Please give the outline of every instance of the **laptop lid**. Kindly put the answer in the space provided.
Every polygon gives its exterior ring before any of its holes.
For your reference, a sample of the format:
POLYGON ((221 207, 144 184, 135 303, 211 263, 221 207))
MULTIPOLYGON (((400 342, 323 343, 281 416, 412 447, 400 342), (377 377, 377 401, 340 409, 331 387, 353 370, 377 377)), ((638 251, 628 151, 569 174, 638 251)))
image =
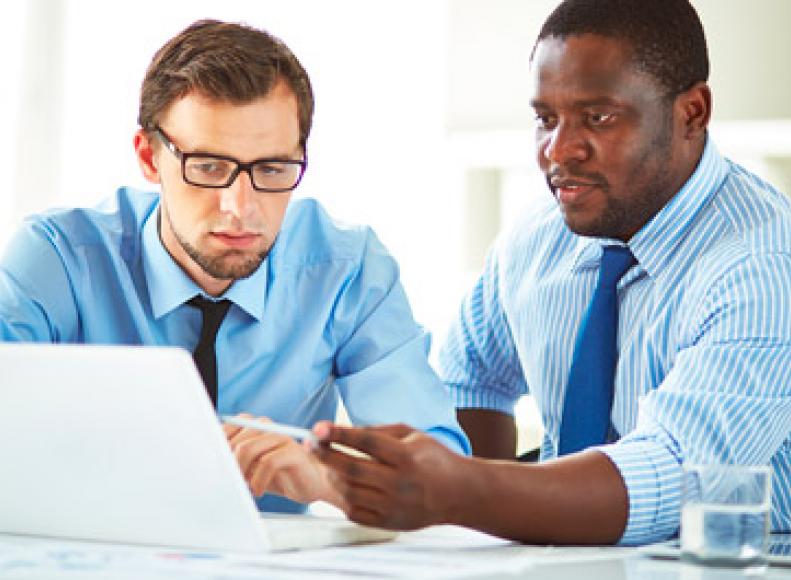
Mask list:
POLYGON ((188 352, 178 348, 31 344, 0 344, 0 532, 137 544, 174 546, 229 551, 263 551, 271 547, 257 510, 188 352))

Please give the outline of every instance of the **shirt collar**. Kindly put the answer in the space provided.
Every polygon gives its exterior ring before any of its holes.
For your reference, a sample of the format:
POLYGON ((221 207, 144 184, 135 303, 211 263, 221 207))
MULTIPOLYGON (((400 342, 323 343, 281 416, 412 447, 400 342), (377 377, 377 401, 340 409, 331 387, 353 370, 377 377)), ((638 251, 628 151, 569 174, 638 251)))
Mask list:
POLYGON ((577 236, 577 243, 571 264, 573 271, 597 267, 600 261, 603 246, 611 245, 629 246, 639 265, 650 275, 654 276, 668 263, 674 249, 678 246, 700 210, 706 205, 713 194, 719 189, 727 174, 727 163, 719 153, 711 139, 707 137, 707 141, 703 153, 696 169, 679 191, 654 217, 625 244, 621 240, 577 236))
POLYGON ((268 272, 271 262, 268 256, 259 266, 255 272, 249 277, 236 280, 230 287, 222 297, 228 299, 258 321, 262 321, 264 314, 268 281, 269 277, 268 272))
MULTIPOLYGON (((159 205, 147 217, 142 229, 143 264, 153 316, 158 319, 174 310, 198 294, 205 295, 201 288, 195 283, 173 259, 164 247, 159 236, 158 222, 159 218, 159 205)), ((268 279, 268 258, 251 276, 235 281, 224 294, 223 298, 230 300, 258 321, 262 320, 268 279)))
POLYGON ((614 239, 577 236, 577 244, 573 254, 572 263, 572 271, 578 271, 588 269, 597 268, 601 260, 602 251, 605 246, 629 246, 620 240, 614 239))
POLYGON ((705 148, 697 167, 691 176, 676 195, 629 241, 629 246, 638 261, 650 275, 654 276, 664 268, 671 259, 675 249, 679 246, 702 208, 709 202, 713 195, 721 186, 727 174, 728 169, 726 161, 719 153, 711 138, 707 137, 705 148))

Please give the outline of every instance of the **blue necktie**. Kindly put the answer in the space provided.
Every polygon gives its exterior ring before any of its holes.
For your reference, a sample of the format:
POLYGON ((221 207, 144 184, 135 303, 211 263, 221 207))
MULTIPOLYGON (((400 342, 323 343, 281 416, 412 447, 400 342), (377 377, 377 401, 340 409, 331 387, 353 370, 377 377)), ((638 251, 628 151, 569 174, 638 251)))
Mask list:
POLYGON ((618 303, 617 298, 617 285, 620 279, 635 261, 628 248, 619 246, 607 246, 603 250, 598 281, 593 297, 586 312, 577 338, 566 390, 560 430, 558 455, 573 453, 594 445, 605 443, 609 428, 614 386, 614 376, 617 354, 618 303))

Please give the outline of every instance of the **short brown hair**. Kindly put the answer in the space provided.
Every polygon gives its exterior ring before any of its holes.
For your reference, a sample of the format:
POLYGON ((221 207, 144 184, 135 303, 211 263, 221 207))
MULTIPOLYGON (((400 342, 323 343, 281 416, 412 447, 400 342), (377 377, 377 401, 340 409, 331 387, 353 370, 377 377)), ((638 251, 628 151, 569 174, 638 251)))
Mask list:
POLYGON ((304 148, 310 131, 314 106, 312 88, 307 74, 295 56, 283 42, 266 32, 244 24, 230 23, 207 19, 195 22, 169 41, 155 53, 142 82, 138 122, 143 129, 150 130, 160 122, 161 115, 174 101, 192 92, 196 92, 209 98, 240 104, 245 104, 268 94, 280 78, 286 82, 297 98, 300 134, 300 143, 304 148))

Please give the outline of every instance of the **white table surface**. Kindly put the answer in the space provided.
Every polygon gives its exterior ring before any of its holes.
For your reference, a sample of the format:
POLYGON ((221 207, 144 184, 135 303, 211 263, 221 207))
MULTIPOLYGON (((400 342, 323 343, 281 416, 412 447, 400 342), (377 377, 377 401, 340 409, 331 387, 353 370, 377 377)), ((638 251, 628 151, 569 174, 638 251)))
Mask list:
POLYGON ((305 578, 334 579, 449 578, 559 580, 724 580, 742 578, 791 579, 791 568, 768 568, 758 576, 746 571, 703 567, 674 561, 651 559, 630 548, 597 547, 593 548, 573 548, 526 546, 510 543, 461 528, 441 526, 417 532, 401 534, 396 541, 377 545, 310 550, 258 556, 214 555, 193 551, 162 548, 149 548, 0 535, 0 579, 54 579, 71 578, 83 580, 145 580, 182 579, 189 580, 284 579, 305 578))

